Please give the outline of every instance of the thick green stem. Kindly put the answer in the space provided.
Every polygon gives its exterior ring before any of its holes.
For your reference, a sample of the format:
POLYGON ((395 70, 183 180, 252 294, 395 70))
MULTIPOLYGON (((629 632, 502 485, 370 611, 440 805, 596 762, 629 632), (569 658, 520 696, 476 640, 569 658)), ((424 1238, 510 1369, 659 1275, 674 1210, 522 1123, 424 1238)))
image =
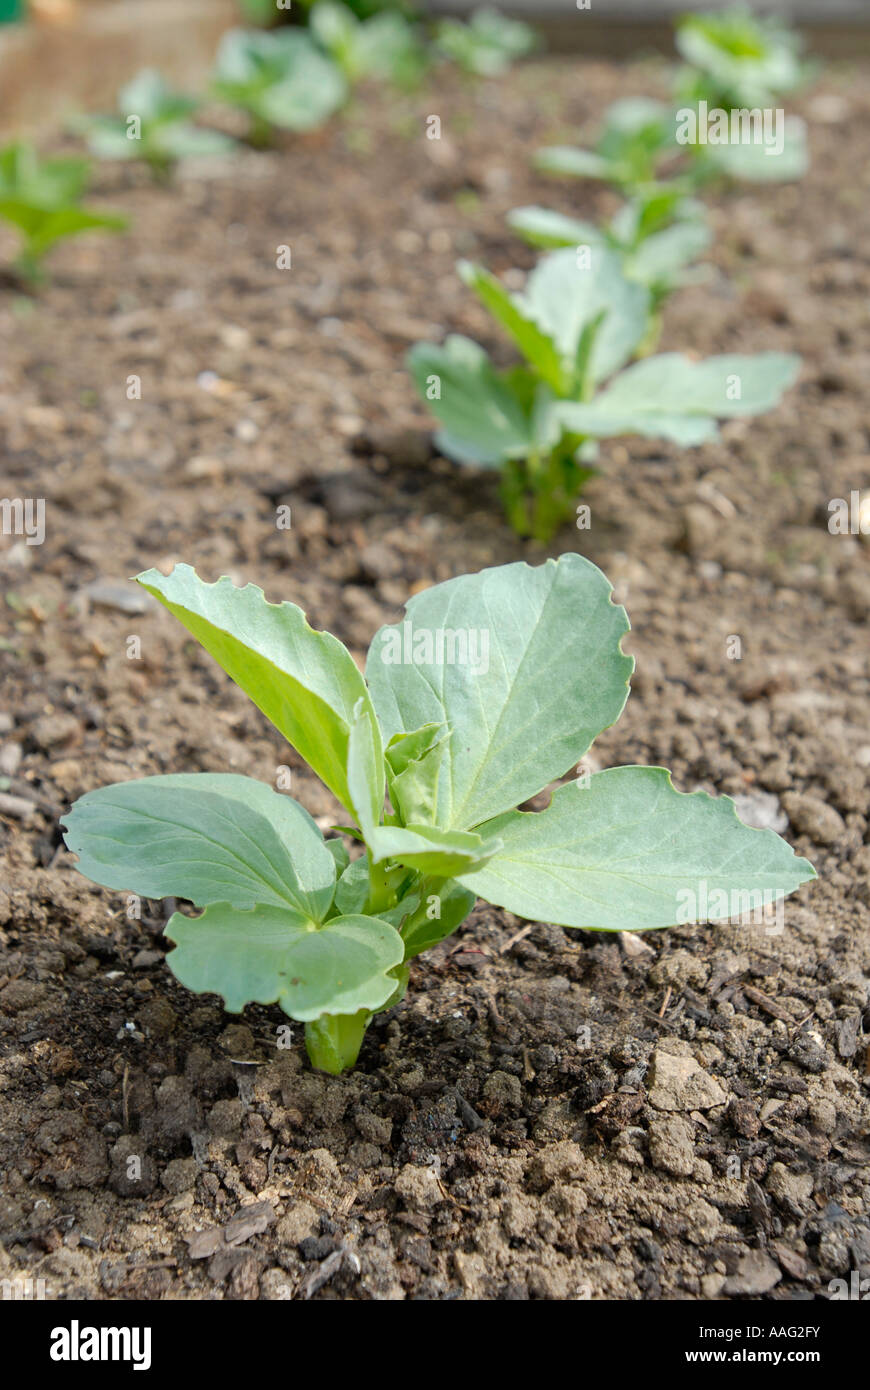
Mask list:
POLYGON ((368 1010, 363 1009, 352 1015, 335 1015, 325 1014, 316 1020, 305 1024, 305 1041, 309 1058, 313 1066, 334 1075, 338 1075, 355 1065, 365 1033, 372 1016, 368 1010))
POLYGON ((364 910, 366 914, 375 916, 395 905, 396 900, 395 887, 395 871, 391 870, 387 862, 377 864, 369 862, 369 895, 364 910))

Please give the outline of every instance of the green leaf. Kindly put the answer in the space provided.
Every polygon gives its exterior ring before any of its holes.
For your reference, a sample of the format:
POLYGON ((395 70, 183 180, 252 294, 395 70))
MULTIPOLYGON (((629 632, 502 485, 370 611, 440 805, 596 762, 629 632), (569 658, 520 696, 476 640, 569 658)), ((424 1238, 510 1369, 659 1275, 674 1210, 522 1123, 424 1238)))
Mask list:
POLYGON ((259 119, 277 127, 298 130, 313 129, 327 119, 347 97, 347 86, 341 71, 331 59, 320 51, 309 35, 297 30, 280 29, 272 32, 227 31, 219 46, 213 85, 218 95, 250 112, 259 119))
POLYGON ((347 760, 350 729, 358 700, 368 709, 372 708, 365 682, 348 650, 330 633, 313 631, 300 608, 289 602, 273 604, 266 601, 263 591, 252 584, 238 589, 225 577, 212 584, 202 582, 190 566, 179 563, 168 578, 154 568, 137 577, 140 583, 173 613, 286 738, 348 809, 353 807, 347 784, 347 760))
POLYGON ((337 838, 335 838, 325 841, 326 847, 334 859, 336 866, 336 872, 341 876, 348 867, 350 862, 349 852, 343 841, 337 838))
POLYGON ((629 367, 590 403, 558 403, 553 411, 565 429, 582 434, 603 437, 630 434, 669 438, 682 445, 697 444, 717 436, 716 418, 751 416, 773 408, 796 378, 802 361, 796 355, 768 352, 755 355, 728 354, 697 362, 677 353, 650 357, 629 367))
POLYGON ((451 734, 439 777, 437 826, 469 830, 534 795, 580 759, 598 733, 616 721, 624 705, 633 661, 619 649, 629 623, 623 609, 611 603, 611 585, 595 566, 575 553, 535 568, 520 562, 456 578, 414 596, 407 605, 405 622, 380 629, 369 648, 367 676, 385 739, 428 723, 446 723, 451 734))
POLYGON ((458 881, 490 902, 531 920, 597 930, 638 930, 670 926, 702 916, 734 916, 785 896, 816 875, 809 862, 794 855, 789 845, 771 830, 753 830, 739 821, 731 798, 713 798, 702 792, 681 795, 673 787, 667 769, 651 767, 620 767, 593 775, 585 787, 575 782, 556 789, 549 807, 538 813, 511 812, 480 828, 503 839, 504 847, 484 868, 458 881))
POLYGON ((411 734, 400 734, 394 737, 386 751, 390 800, 394 810, 403 824, 415 823, 434 824, 437 805, 437 791, 442 761, 446 751, 449 734, 445 725, 429 724, 411 734))
POLYGON ((336 887, 334 903, 339 913, 344 914, 362 913, 368 899, 369 891, 369 863, 365 854, 348 863, 341 874, 336 887))
POLYGON ((229 137, 220 132, 199 127, 188 122, 179 122, 156 128, 149 144, 150 150, 163 155, 172 160, 207 158, 229 154, 236 148, 235 142, 229 137))
POLYGON ((312 130, 322 124, 343 104, 347 96, 347 85, 339 68, 316 48, 306 36, 295 35, 299 42, 291 52, 285 73, 281 81, 264 91, 257 105, 257 113, 276 127, 298 131, 312 130))
POLYGON ((483 837, 475 833, 458 830, 447 830, 428 825, 386 826, 373 828, 366 837, 372 862, 380 863, 388 859, 419 872, 443 878, 450 878, 484 864, 499 848, 501 843, 496 837, 483 837))
POLYGON ((194 919, 175 913, 164 932, 177 946, 166 960, 178 980, 191 991, 221 994, 229 1011, 240 1012, 247 1003, 278 1004, 292 1018, 308 1022, 324 1014, 350 1014, 362 1009, 375 1010, 396 991, 396 980, 388 973, 403 961, 404 945, 396 929, 378 918, 353 915, 335 917, 319 929, 309 929, 276 907, 259 906, 246 913, 219 902, 194 919))
POLYGON ((539 377, 550 385, 555 392, 562 394, 566 388, 564 367, 560 353, 547 333, 543 332, 534 318, 525 308, 523 298, 506 290, 496 278, 483 268, 463 260, 458 266, 460 277, 475 293, 482 303, 506 331, 539 377))
POLYGON ((692 65, 702 94, 712 99, 712 105, 741 106, 773 105, 776 94, 793 90, 805 80, 808 68, 800 59, 800 36, 786 29, 774 19, 754 17, 745 7, 720 13, 706 15, 694 14, 682 17, 677 24, 676 45, 683 58, 692 65))
POLYGON ((118 109, 124 116, 137 115, 143 124, 162 119, 176 119, 189 115, 197 106, 196 99, 173 92, 159 71, 147 68, 142 70, 121 88, 118 94, 118 109))
POLYGON ((537 40, 534 30, 523 22, 511 19, 494 9, 484 8, 475 11, 467 24, 453 18, 440 20, 436 32, 435 45, 442 53, 467 71, 478 76, 490 77, 499 75, 508 69, 513 60, 523 56, 534 48, 537 40))
POLYGON ((627 279, 622 271, 618 254, 600 245, 589 247, 589 265, 580 264, 575 250, 567 249, 555 251, 541 258, 528 280, 524 297, 525 310, 555 342, 565 361, 574 363, 585 332, 599 317, 602 321, 593 341, 589 363, 590 379, 594 383, 608 376, 624 364, 641 341, 647 328, 650 300, 646 288, 627 279))
POLYGON ((544 171, 562 176, 599 179, 630 189, 646 184, 655 178, 657 166, 666 157, 673 154, 676 148, 671 111, 663 103, 647 98, 629 98, 614 103, 608 108, 604 129, 594 151, 564 146, 549 147, 538 152, 535 162, 544 171))
MULTIPOLYGON (((122 231, 127 225, 127 219, 123 216, 96 213, 80 207, 68 207, 47 214, 41 219, 37 228, 30 233, 28 248, 32 255, 42 255, 58 240, 92 230, 122 231)), ((4 212, 0 203, 0 215, 4 212)))
POLYGON ((609 162, 600 155, 591 151, 565 146, 555 146, 540 150, 535 157, 535 164, 542 171, 561 176, 607 180, 611 166, 609 162))
POLYGON ((364 836, 368 841, 371 829, 379 824, 383 816, 385 789, 385 763, 380 730, 370 700, 359 699, 355 708, 349 737, 347 779, 351 803, 364 836))
POLYGON ((408 770, 412 764, 420 762, 434 748, 439 745, 448 732, 444 724, 429 723, 412 732, 397 734, 390 740, 385 750, 385 755, 390 775, 393 780, 408 770))
POLYGON ((755 182, 777 182, 796 181, 804 177, 809 166, 805 124, 798 116, 785 117, 782 148, 778 152, 774 146, 767 147, 761 143, 738 143, 695 145, 692 150, 701 165, 709 167, 717 173, 731 179, 755 182))
POLYGON ((464 463, 498 468, 506 457, 521 457, 528 453, 531 442, 529 417, 503 376, 496 372, 484 350, 467 338, 451 334, 442 348, 426 343, 417 344, 408 355, 408 366, 420 394, 445 428, 436 435, 437 446, 449 457, 464 463), (429 390, 440 392, 440 396, 432 397, 429 390))
POLYGON ((603 244, 606 240, 604 233, 594 224, 538 206, 525 206, 513 210, 508 214, 507 221, 511 228, 531 245, 547 249, 603 244))
POLYGON ((104 787, 81 796, 64 818, 67 847, 79 856, 78 869, 83 875, 112 889, 133 891, 147 898, 180 897, 202 906, 220 902, 242 909, 261 904, 280 908, 301 922, 320 922, 329 910, 335 886, 335 863, 311 817, 297 802, 250 778, 231 774, 182 774, 150 777, 104 787))
POLYGON ((712 237, 709 227, 703 222, 687 220, 678 222, 645 238, 625 263, 626 275, 648 285, 653 285, 660 281, 673 282, 682 268, 692 262, 709 247, 712 237))
POLYGON ((454 880, 438 885, 437 892, 430 893, 425 890, 431 885, 424 884, 420 904, 401 926, 401 933, 405 946, 405 959, 409 960, 434 946, 454 932, 474 908, 477 893, 461 887, 454 880))

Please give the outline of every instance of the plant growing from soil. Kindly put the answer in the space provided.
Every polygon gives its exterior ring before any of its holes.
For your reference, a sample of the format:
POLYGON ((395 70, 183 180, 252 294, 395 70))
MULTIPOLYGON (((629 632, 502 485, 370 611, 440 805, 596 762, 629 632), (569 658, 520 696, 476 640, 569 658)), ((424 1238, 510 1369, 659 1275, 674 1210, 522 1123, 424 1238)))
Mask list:
POLYGON ((754 17, 745 7, 726 12, 686 16, 677 22, 676 44, 687 64, 675 75, 673 104, 641 97, 617 101, 606 111, 603 130, 593 151, 560 145, 541 150, 535 162, 541 169, 555 174, 602 180, 630 194, 663 177, 675 178, 684 192, 715 180, 788 181, 802 178, 808 163, 805 125, 797 116, 784 118, 780 149, 773 150, 756 138, 700 139, 698 131, 702 105, 705 117, 719 111, 731 121, 736 113, 745 112, 744 129, 762 123, 763 112, 775 107, 780 95, 802 86, 813 69, 800 58, 801 38, 774 20, 754 17), (680 133, 687 108, 696 116, 692 140, 680 133), (688 162, 676 163, 680 155, 688 155, 688 162))
POLYGON ((597 440, 626 435, 663 438, 688 447, 717 437, 717 419, 758 414, 773 407, 798 373, 800 358, 776 352, 715 356, 699 363, 678 352, 652 356, 625 367, 650 334, 650 290, 624 276, 617 256, 608 249, 595 246, 546 254, 529 275, 524 294, 511 293, 487 270, 463 261, 458 272, 523 354, 524 365, 498 370, 480 345, 459 334, 448 337, 443 346, 417 343, 407 359, 418 390, 441 424, 435 441, 444 454, 459 463, 499 469, 505 514, 517 533, 546 542, 575 511, 578 494, 595 469, 597 440))
POLYGON ((535 157, 536 166, 546 172, 560 176, 592 179, 609 183, 629 195, 662 181, 666 166, 675 161, 680 152, 676 143, 673 113, 665 103, 649 98, 624 98, 610 105, 605 114, 603 130, 593 150, 564 146, 545 147, 535 157))
POLYGON ((182 622, 333 792, 352 820, 349 832, 365 849, 352 861, 341 838, 326 839, 301 805, 258 781, 233 774, 158 775, 89 791, 64 817, 67 847, 79 856, 78 870, 95 882, 152 898, 181 897, 203 910, 196 919, 175 911, 165 932, 176 945, 167 961, 180 982, 194 991, 220 993, 229 1011, 275 1002, 303 1024, 312 1064, 336 1074, 353 1065, 371 1017, 402 999, 412 959, 456 931, 479 897, 524 917, 592 930, 648 930, 695 918, 685 904, 703 899, 706 917, 729 916, 757 901, 776 901, 816 875, 775 833, 742 825, 729 798, 676 792, 666 769, 628 766, 582 776, 557 788, 546 810, 530 813, 516 809, 569 771, 624 708, 634 661, 620 650, 629 623, 602 572, 578 554, 534 568, 520 562, 453 579, 412 597, 403 621, 381 629, 370 644, 365 678, 340 640, 311 628, 293 603, 270 604, 257 587, 202 582, 191 567, 179 564, 168 577, 152 568, 138 581, 182 622))
POLYGON ((808 80, 813 68, 801 59, 802 39, 798 33, 787 28, 774 18, 755 16, 745 6, 726 11, 708 14, 688 14, 677 20, 675 39, 677 48, 687 65, 678 75, 678 92, 684 99, 692 101, 706 100, 711 106, 732 107, 761 107, 773 105, 779 95, 797 90, 808 80))
POLYGON ((127 225, 126 219, 120 215, 97 212, 81 205, 88 181, 90 165, 87 160, 63 158, 42 160, 31 146, 16 141, 0 150, 0 218, 15 226, 22 235, 22 247, 13 265, 14 272, 27 282, 35 285, 45 278, 42 261, 47 252, 60 240, 93 230, 120 231, 127 225))
MULTIPOLYGON (((701 113, 727 113, 729 124, 739 111, 760 120, 766 110, 772 116, 782 95, 803 85, 813 69, 800 58, 801 38, 774 19, 757 17, 744 7, 725 12, 684 16, 677 24, 676 45, 688 65, 678 72, 674 92, 680 107, 674 117, 679 122, 687 108, 701 113)), ((790 116, 783 119, 780 148, 774 153, 761 142, 730 137, 726 142, 693 141, 688 146, 697 183, 716 178, 756 181, 784 181, 802 178, 808 165, 805 124, 799 117, 790 116)))
POLYGON ((482 8, 473 12, 468 22, 450 18, 440 21, 435 30, 435 48, 469 74, 484 77, 498 76, 508 70, 513 62, 531 52, 537 44, 537 36, 532 28, 521 21, 509 19, 494 9, 482 8))
POLYGON ((197 99, 172 91, 161 74, 153 69, 144 69, 119 90, 117 101, 118 115, 83 116, 75 124, 86 136, 91 152, 99 158, 123 160, 143 160, 157 179, 165 178, 180 159, 227 154, 236 143, 222 133, 197 126, 190 119, 200 104, 197 99))
POLYGON ((219 46, 212 82, 213 91, 221 100, 247 113, 250 123, 248 139, 254 145, 269 145, 275 129, 306 131, 319 127, 342 105, 347 96, 347 84, 341 71, 305 31, 283 28, 267 32, 233 29, 224 35, 219 46))
POLYGON ((401 87, 412 88, 418 85, 428 65, 427 53, 414 27, 398 9, 383 10, 366 19, 357 18, 352 9, 337 0, 317 0, 310 11, 309 24, 311 32, 321 47, 340 68, 348 82, 352 84, 372 77, 383 78, 401 87))

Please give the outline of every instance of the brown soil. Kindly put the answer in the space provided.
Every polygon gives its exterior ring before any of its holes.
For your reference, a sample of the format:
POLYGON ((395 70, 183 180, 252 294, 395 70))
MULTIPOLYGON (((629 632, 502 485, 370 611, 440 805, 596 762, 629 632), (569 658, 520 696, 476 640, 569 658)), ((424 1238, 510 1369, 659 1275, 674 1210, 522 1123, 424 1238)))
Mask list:
POLYGON ((614 580, 632 618, 637 671, 625 717, 593 749, 599 767, 633 761, 670 765, 678 787, 742 795, 780 816, 790 842, 815 861, 820 879, 788 902, 781 935, 764 926, 696 926, 630 939, 531 925, 482 904, 456 936, 414 963, 407 1000, 371 1027, 356 1072, 337 1080, 310 1071, 300 1041, 275 1049, 284 1016, 258 1007, 238 1019, 176 985, 164 963, 166 902, 127 921, 124 897, 87 884, 61 846, 57 816, 81 792, 110 781, 156 772, 233 769, 271 782, 282 763, 294 767, 294 793, 326 826, 336 808, 273 730, 163 610, 119 611, 87 587, 180 559, 295 600, 358 653, 412 591, 454 574, 541 553, 510 536, 490 482, 432 457, 401 355, 416 338, 460 329, 491 342, 489 326, 453 273, 457 254, 475 254, 501 273, 532 258, 503 228, 507 209, 530 200, 602 216, 613 203, 606 192, 550 182, 528 171, 537 145, 592 129, 606 101, 629 90, 655 90, 657 69, 532 62, 496 85, 454 81, 404 103, 365 100, 326 133, 155 188, 135 170, 103 169, 101 194, 133 217, 129 236, 76 243, 57 252, 52 283, 30 307, 7 292, 1 302, 4 495, 47 498, 45 545, 2 537, 0 771, 33 815, 0 814, 0 1165, 3 1171, 1 1276, 42 1276, 51 1298, 809 1298, 855 1267, 869 1275, 870 818, 870 546, 827 531, 827 500, 870 485, 866 386, 870 361, 870 258, 866 237, 868 71, 832 71, 802 105, 811 122, 813 170, 801 186, 748 189, 716 199, 712 280, 677 294, 666 311, 663 346, 696 350, 799 350, 805 364, 800 384, 769 417, 726 427, 721 443, 690 451, 639 442, 605 446, 605 474, 589 487, 592 531, 566 530, 552 550, 583 549, 614 580), (445 123, 441 143, 422 138, 432 111, 445 123), (278 245, 292 246, 292 271, 274 268, 278 245), (292 530, 275 529, 278 504, 292 506, 292 530), (126 400, 129 375, 141 376, 142 400, 126 400))

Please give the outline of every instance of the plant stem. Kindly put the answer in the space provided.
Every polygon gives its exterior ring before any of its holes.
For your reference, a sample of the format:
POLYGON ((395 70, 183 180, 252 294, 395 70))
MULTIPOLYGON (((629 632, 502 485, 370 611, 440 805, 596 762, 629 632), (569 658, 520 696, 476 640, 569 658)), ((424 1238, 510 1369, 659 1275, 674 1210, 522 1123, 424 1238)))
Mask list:
POLYGON ((332 1075, 339 1075, 356 1063, 364 1035, 372 1016, 368 1010, 363 1009, 354 1014, 346 1015, 335 1015, 325 1014, 305 1025, 306 1050, 313 1066, 332 1075))
POLYGON ((377 864, 369 862, 369 896, 364 909, 366 915, 377 916, 379 912, 387 910, 395 904, 395 891, 391 873, 387 861, 377 864))

